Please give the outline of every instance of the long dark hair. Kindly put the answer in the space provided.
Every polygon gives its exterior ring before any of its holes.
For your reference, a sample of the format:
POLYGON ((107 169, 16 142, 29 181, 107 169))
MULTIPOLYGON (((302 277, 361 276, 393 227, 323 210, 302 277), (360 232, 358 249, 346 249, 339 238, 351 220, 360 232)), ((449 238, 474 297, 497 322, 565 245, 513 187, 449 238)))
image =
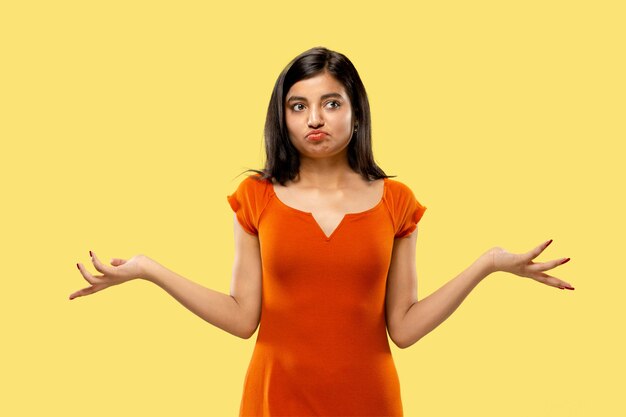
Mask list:
POLYGON ((348 145, 348 161, 351 168, 362 175, 367 180, 372 180, 389 177, 374 161, 371 142, 371 118, 368 97, 364 86, 355 67, 344 54, 321 47, 314 47, 295 57, 284 69, 279 76, 274 86, 268 108, 264 132, 265 140, 266 162, 263 170, 249 169, 243 172, 253 171, 261 175, 260 180, 273 178, 283 186, 287 180, 292 180, 297 176, 300 166, 300 158, 297 150, 290 141, 286 124, 284 102, 288 91, 298 81, 313 77, 326 71, 336 78, 345 88, 352 106, 356 129, 348 145))

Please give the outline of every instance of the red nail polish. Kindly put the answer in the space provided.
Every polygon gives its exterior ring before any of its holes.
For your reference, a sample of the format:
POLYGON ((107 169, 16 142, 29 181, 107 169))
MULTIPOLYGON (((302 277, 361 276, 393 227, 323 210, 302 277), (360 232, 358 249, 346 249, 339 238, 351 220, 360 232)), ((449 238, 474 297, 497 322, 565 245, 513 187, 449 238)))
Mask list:
POLYGON ((545 246, 546 248, 552 243, 553 239, 550 239, 546 244, 545 246))
POLYGON ((561 264, 567 263, 570 259, 571 258, 567 258, 560 263, 561 264))
POLYGON ((79 264, 78 263, 76 264, 78 269, 80 270, 79 264))
POLYGON ((573 290, 576 288, 570 287, 564 287, 569 290, 573 290))
POLYGON ((93 257, 91 249, 89 252, 91 258, 92 257, 93 257))

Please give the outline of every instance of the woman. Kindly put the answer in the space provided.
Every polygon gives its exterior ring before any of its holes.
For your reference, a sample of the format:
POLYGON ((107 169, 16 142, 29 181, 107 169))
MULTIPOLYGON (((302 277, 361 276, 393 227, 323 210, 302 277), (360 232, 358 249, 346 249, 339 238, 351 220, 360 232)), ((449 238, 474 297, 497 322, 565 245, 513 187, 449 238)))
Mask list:
POLYGON ((471 266, 434 293, 417 303, 415 260, 417 224, 426 210, 406 185, 387 176, 374 162, 371 147, 370 113, 366 91, 354 66, 345 55, 321 47, 310 49, 292 60, 279 76, 272 93, 265 126, 266 163, 264 169, 242 180, 234 193, 226 197, 233 211, 236 247, 230 296, 205 288, 173 272, 143 254, 127 260, 113 259, 110 266, 104 264, 90 251, 94 268, 103 274, 95 277, 80 264, 76 265, 91 286, 71 294, 70 299, 89 294, 139 277, 157 284, 195 314, 224 330, 247 340, 261 325, 245 381, 239 416, 403 416, 399 383, 387 336, 400 348, 407 348, 441 324, 483 278, 496 271, 505 271, 558 288, 573 289, 568 283, 543 273, 570 259, 559 259, 542 263, 532 262, 553 240, 548 241, 523 254, 512 254, 499 247, 488 249, 471 266))

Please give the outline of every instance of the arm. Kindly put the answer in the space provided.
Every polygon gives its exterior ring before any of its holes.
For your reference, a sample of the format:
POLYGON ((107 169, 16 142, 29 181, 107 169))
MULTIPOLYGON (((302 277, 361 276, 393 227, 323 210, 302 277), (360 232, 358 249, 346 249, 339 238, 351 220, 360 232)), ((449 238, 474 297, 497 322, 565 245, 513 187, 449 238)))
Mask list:
POLYGON ((389 333, 395 344, 401 348, 409 347, 438 326, 452 314, 476 285, 493 272, 501 271, 508 272, 524 277, 528 277, 553 287, 560 288, 574 289, 570 284, 543 272, 569 261, 569 258, 537 263, 532 262, 552 241, 544 243, 525 253, 513 254, 499 247, 492 248, 484 253, 466 269, 439 289, 421 301, 417 301, 415 262, 415 253, 417 229, 406 238, 395 239, 391 264, 389 272, 386 304, 389 333))
POLYGON ((247 339, 253 335, 259 325, 261 305, 261 263, 258 237, 245 232, 235 217, 235 255, 230 295, 224 294, 202 286, 179 275, 147 257, 142 257, 141 263, 145 278, 162 288, 188 309, 204 320, 234 335, 247 339))
POLYGON ((490 273, 490 262, 489 251, 482 255, 464 271, 429 296, 418 302, 415 266, 415 252, 417 233, 417 228, 412 234, 405 238, 395 239, 391 265, 388 277, 387 312, 389 332, 393 342, 400 348, 407 348, 415 343, 438 326, 452 314, 476 285, 490 273))
POLYGON ((81 264, 77 263, 78 268, 85 280, 91 285, 69 295, 70 300, 96 293, 112 286, 136 279, 144 279, 160 286, 188 309, 206 321, 230 333, 243 338, 249 338, 255 331, 259 323, 261 307, 261 279, 262 273, 259 241, 257 236, 246 233, 235 217, 235 258, 231 286, 230 296, 204 287, 177 274, 144 255, 137 255, 127 260, 113 257, 111 266, 103 264, 91 250, 90 253, 93 266, 103 275, 94 275, 81 264))

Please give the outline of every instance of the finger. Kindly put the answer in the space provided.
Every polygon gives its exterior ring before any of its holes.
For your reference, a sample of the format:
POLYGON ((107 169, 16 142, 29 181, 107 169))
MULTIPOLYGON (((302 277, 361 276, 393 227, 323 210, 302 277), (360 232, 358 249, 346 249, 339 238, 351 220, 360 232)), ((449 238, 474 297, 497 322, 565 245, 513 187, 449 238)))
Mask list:
POLYGON ((538 273, 534 275, 529 276, 531 277, 530 278, 547 285, 550 285, 547 279, 551 277, 546 274, 542 273, 538 273))
POLYGON ((82 296, 89 287, 88 287, 75 292, 71 294, 70 293, 69 299, 71 300, 78 297, 82 296))
POLYGON ((118 258, 113 258, 110 263, 114 266, 118 266, 123 264, 126 263, 126 260, 118 258))
POLYGON ((108 268, 111 268, 107 265, 102 264, 100 260, 96 256, 95 252, 90 251, 92 262, 95 268, 100 272, 101 272, 106 275, 111 273, 110 269, 108 268))
POLYGON ((527 259, 530 260, 534 259, 538 256, 551 244, 553 240, 551 238, 550 240, 539 245, 530 251, 525 254, 527 259))
POLYGON ((73 293, 69 296, 70 301, 71 300, 78 297, 88 295, 98 291, 99 289, 95 286, 91 286, 82 289, 73 293))
POLYGON ((528 266, 527 268, 532 271, 544 271, 552 269, 558 266, 568 262, 571 258, 560 258, 555 260, 539 263, 532 263, 534 264, 528 266))
POLYGON ((543 283, 557 288, 564 289, 564 288, 569 289, 574 289, 570 284, 553 276, 543 273, 541 273, 536 276, 532 278, 543 283))
POLYGON ((95 277, 88 271, 86 269, 81 263, 77 263, 78 268, 85 280, 91 284, 94 285, 102 282, 101 278, 102 276, 95 277))

